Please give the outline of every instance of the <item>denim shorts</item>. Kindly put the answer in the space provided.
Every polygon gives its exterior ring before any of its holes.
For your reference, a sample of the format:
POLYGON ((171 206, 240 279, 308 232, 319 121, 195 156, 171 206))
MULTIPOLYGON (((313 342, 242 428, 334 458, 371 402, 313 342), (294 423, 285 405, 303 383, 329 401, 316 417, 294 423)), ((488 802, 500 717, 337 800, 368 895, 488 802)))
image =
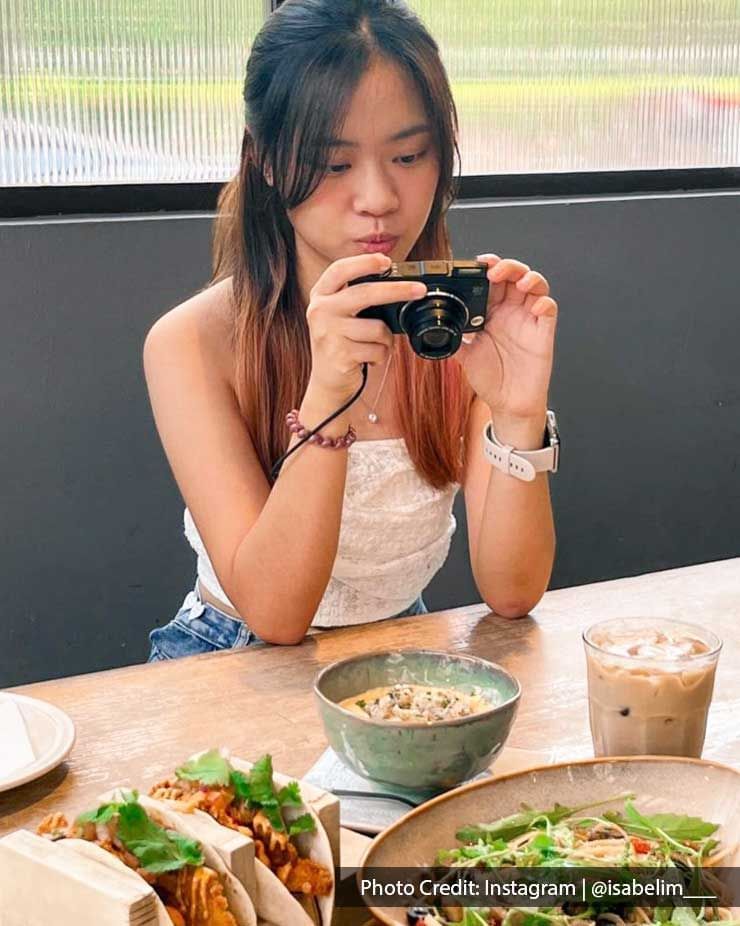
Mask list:
MULTIPOLYGON (((149 635, 151 646, 148 663, 229 649, 238 649, 253 645, 266 645, 244 622, 221 611, 201 599, 197 581, 195 588, 189 592, 175 617, 168 623, 151 631, 149 635)), ((420 594, 417 599, 407 608, 393 617, 401 617, 429 613, 420 594)))

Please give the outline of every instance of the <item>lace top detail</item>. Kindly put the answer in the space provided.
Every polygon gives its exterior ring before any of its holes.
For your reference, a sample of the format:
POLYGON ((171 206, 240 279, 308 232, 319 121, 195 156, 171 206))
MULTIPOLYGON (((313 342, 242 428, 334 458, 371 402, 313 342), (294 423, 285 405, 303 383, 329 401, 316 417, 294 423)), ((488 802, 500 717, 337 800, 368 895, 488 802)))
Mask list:
MULTIPOLYGON (((397 614, 411 605, 445 561, 456 525, 452 507, 459 485, 453 484, 442 490, 432 487, 417 473, 402 437, 369 441, 357 441, 349 447, 344 501, 337 554, 329 583, 312 622, 314 627, 334 627, 380 620, 397 614)), ((198 556, 198 578, 210 592, 225 603, 231 604, 220 585, 188 508, 184 513, 185 534, 198 556)))

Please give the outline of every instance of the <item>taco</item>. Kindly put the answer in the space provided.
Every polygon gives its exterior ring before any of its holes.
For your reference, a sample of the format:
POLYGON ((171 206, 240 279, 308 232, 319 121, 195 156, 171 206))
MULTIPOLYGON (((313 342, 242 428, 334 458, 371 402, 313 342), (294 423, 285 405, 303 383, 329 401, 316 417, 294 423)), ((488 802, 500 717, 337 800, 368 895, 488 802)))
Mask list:
POLYGON ((333 911, 335 890, 333 860, 329 838, 316 813, 302 799, 299 783, 273 772, 271 756, 266 755, 252 765, 217 749, 193 756, 175 771, 173 776, 155 785, 150 792, 151 796, 179 813, 185 826, 189 814, 202 820, 206 815, 222 828, 238 832, 254 843, 256 883, 255 908, 260 918, 303 926, 330 926, 333 911))
POLYGON ((57 888, 51 896, 56 921, 65 922, 63 914, 75 914, 75 923, 89 922, 85 911, 85 898, 98 893, 93 905, 106 898, 110 904, 115 899, 121 911, 121 919, 96 913, 89 923, 128 922, 150 926, 257 926, 256 913, 246 890, 207 843, 194 839, 175 814, 132 792, 115 792, 110 800, 69 823, 62 813, 53 813, 42 821, 36 835, 20 831, 0 840, 0 858, 17 872, 11 881, 5 873, 2 893, 3 916, 8 909, 24 912, 19 924, 44 923, 44 902, 36 895, 44 894, 52 876, 57 888))

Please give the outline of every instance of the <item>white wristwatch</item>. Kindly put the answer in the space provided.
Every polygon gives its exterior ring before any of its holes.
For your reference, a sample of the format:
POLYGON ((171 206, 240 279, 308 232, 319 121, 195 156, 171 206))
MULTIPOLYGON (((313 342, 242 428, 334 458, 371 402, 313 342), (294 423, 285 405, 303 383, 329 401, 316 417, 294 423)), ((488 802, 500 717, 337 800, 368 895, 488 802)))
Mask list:
POLYGON ((483 431, 483 448, 486 459, 496 468, 523 481, 533 481, 538 472, 557 472, 559 467, 561 443, 555 413, 551 410, 547 410, 545 435, 546 445, 543 449, 532 451, 517 450, 499 441, 493 430, 492 422, 488 422, 483 431))

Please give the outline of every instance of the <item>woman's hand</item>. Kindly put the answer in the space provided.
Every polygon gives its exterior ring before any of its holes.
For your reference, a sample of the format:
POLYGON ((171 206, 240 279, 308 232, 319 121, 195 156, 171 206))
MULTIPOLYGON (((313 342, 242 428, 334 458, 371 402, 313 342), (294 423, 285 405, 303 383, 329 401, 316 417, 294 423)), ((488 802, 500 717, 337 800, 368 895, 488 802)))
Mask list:
POLYGON ((363 309, 384 304, 421 298, 426 292, 426 286, 421 282, 375 281, 348 286, 349 280, 387 270, 391 263, 387 256, 377 253, 342 258, 329 265, 312 288, 306 314, 310 337, 312 357, 311 387, 338 404, 348 399, 361 384, 361 363, 384 364, 393 345, 393 334, 383 320, 354 317, 363 309))
POLYGON ((489 295, 485 328, 477 334, 464 336, 465 340, 456 355, 474 392, 489 406, 495 425, 537 422, 540 428, 544 423, 548 391, 553 361, 554 341, 558 310, 557 303, 549 296, 550 288, 545 278, 522 262, 512 259, 503 259, 493 254, 478 255, 477 260, 488 264, 489 295))

